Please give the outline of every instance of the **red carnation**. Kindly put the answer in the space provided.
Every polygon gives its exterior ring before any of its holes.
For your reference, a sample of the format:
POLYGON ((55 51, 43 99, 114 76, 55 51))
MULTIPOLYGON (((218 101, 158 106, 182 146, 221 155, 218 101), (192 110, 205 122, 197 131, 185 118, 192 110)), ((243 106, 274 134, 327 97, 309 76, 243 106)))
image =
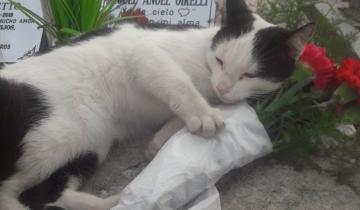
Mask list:
POLYGON ((338 84, 339 84, 345 81, 349 86, 355 89, 356 89, 360 96, 360 61, 351 58, 347 58, 342 61, 342 62, 336 74, 336 80, 338 84))
POLYGON ((333 60, 329 59, 326 55, 326 50, 317 46, 314 44, 307 44, 305 47, 304 51, 300 58, 300 59, 303 63, 311 68, 315 74, 314 85, 321 90, 325 90, 335 79, 336 66, 335 65, 333 60))

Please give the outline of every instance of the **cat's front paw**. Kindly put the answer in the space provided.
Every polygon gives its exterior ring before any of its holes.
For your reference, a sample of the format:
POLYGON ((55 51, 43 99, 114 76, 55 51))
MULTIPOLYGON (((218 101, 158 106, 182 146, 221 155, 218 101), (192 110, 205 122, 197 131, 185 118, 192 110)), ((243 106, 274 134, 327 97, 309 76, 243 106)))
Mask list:
POLYGON ((201 135, 205 137, 210 137, 215 135, 217 131, 223 129, 225 125, 223 116, 222 112, 218 109, 210 107, 204 110, 199 110, 199 112, 192 116, 186 121, 186 125, 190 132, 201 135))

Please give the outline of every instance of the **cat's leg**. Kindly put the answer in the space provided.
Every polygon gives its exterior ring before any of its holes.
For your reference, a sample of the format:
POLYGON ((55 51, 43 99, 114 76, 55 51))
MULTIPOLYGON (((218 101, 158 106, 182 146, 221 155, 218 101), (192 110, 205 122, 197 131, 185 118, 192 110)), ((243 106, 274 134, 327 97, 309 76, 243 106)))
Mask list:
POLYGON ((29 208, 21 204, 16 198, 17 197, 11 197, 5 196, 7 197, 2 197, 0 201, 1 202, 0 207, 1 210, 29 210, 29 208))
POLYGON ((18 197, 22 190, 24 190, 26 186, 30 184, 27 178, 22 176, 18 173, 6 180, 0 184, 0 210, 29 210, 29 207, 25 206, 19 202, 18 197))
POLYGON ((174 117, 171 119, 157 132, 155 134, 149 143, 147 148, 146 155, 148 159, 152 159, 160 149, 166 142, 170 137, 182 128, 184 127, 184 123, 181 119, 177 117, 174 117))
MULTIPOLYGON (((27 187, 25 191, 21 191, 18 197, 19 201, 24 204, 34 209, 41 209, 41 207, 47 204, 56 202, 58 200, 62 197, 67 189, 77 190, 80 186, 83 179, 87 179, 89 177, 94 173, 97 168, 98 162, 98 155, 94 152, 89 152, 91 151, 82 154, 78 154, 77 158, 72 158, 64 163, 63 165, 58 167, 55 171, 49 171, 50 176, 46 177, 38 183, 27 187)), ((34 180, 34 171, 32 176, 29 172, 29 180, 34 180)), ((46 164, 46 160, 41 163, 42 164, 46 164)), ((81 199, 79 202, 83 202, 81 199)), ((51 161, 54 163, 56 161, 51 161)))
POLYGON ((110 196, 110 197, 104 199, 102 198, 97 197, 93 195, 82 192, 80 192, 70 189, 66 189, 62 194, 62 196, 55 202, 51 204, 47 205, 47 209, 45 210, 55 208, 53 207, 62 208, 68 210, 108 210, 116 205, 119 201, 119 195, 110 196))
MULTIPOLYGON (((90 176, 93 174, 97 167, 98 162, 98 158, 96 154, 91 152, 89 152, 78 156, 78 157, 71 160, 66 164, 55 171, 48 170, 49 177, 44 177, 39 180, 39 174, 37 170, 24 170, 24 168, 17 168, 20 170, 11 177, 0 184, 0 210, 28 210, 30 209, 35 210, 42 209, 42 207, 48 203, 51 203, 68 196, 70 189, 74 191, 79 188, 81 184, 81 180, 90 176)), ((85 207, 89 199, 94 198, 93 204, 98 207, 107 206, 115 202, 115 198, 107 199, 101 199, 90 195, 87 196, 88 200, 78 200, 79 203, 84 202, 85 207)), ((47 161, 55 163, 56 162, 46 159, 43 161, 37 161, 37 163, 46 166, 47 161)), ((103 208, 92 208, 100 210, 103 208)), ((91 208, 82 208, 86 210, 91 208)), ((76 210, 79 208, 71 208, 76 210)))
POLYGON ((223 127, 224 121, 222 114, 218 109, 211 107, 198 91, 192 82, 190 78, 175 61, 170 58, 167 53, 155 46, 143 45, 139 48, 148 56, 145 60, 142 56, 133 58, 137 67, 132 73, 137 86, 140 86, 142 90, 152 95, 164 103, 168 105, 171 110, 180 118, 184 121, 188 129, 192 132, 201 134, 204 136, 213 136, 218 129, 223 127))
POLYGON ((84 171, 88 170, 92 171, 93 166, 88 167, 84 161, 80 162, 75 163, 75 162, 69 164, 66 168, 62 168, 55 172, 50 177, 39 184, 27 190, 20 195, 19 200, 29 206, 33 210, 49 210, 53 209, 62 210, 107 210, 116 205, 119 200, 119 195, 112 196, 105 199, 86 193, 76 191, 80 188, 82 181, 86 176, 84 171), (75 164, 74 171, 69 168, 70 164, 75 164), (73 173, 77 171, 79 173, 73 173))

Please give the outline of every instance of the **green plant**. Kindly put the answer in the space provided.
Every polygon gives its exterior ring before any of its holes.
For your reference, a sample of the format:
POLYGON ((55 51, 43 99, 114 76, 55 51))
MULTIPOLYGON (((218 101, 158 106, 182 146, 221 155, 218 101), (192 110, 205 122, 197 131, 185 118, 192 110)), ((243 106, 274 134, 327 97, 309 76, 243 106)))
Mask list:
POLYGON ((340 62, 341 59, 346 56, 353 56, 353 49, 351 43, 356 40, 356 34, 344 34, 339 27, 339 25, 341 22, 333 20, 328 20, 323 16, 318 14, 313 8, 309 8, 308 15, 313 18, 316 23, 316 32, 311 41, 327 49, 329 55, 335 59, 335 61, 340 62))
POLYGON ((284 24, 287 28, 291 29, 295 29, 301 25, 304 21, 306 19, 306 15, 304 11, 305 9, 312 1, 308 0, 259 0, 258 5, 257 12, 266 20, 275 24, 284 24))
POLYGON ((109 0, 104 3, 103 0, 48 0, 49 5, 53 18, 53 22, 49 22, 14 0, 8 0, 18 9, 40 27, 42 27, 50 34, 58 40, 62 41, 72 36, 79 35, 80 33, 93 31, 104 27, 110 24, 134 17, 112 17, 111 13, 117 5, 118 0, 109 0))

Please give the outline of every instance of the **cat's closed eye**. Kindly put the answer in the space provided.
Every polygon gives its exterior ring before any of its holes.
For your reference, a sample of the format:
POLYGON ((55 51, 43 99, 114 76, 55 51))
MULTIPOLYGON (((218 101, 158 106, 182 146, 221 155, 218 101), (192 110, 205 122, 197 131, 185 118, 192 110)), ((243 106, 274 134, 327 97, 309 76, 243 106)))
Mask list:
POLYGON ((222 66, 223 66, 223 62, 220 58, 216 57, 216 61, 222 66))
POLYGON ((249 79, 254 78, 258 77, 257 76, 256 74, 249 73, 245 73, 243 74, 239 77, 239 81, 240 80, 247 78, 251 78, 249 79))

